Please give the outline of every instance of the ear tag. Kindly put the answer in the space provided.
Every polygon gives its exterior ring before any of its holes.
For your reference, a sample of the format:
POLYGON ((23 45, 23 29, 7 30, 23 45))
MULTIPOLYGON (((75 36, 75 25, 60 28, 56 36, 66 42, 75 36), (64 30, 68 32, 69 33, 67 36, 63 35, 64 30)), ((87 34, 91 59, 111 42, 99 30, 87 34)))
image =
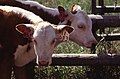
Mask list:
POLYGON ((62 41, 68 41, 69 39, 69 35, 70 35, 65 29, 62 33, 62 41))

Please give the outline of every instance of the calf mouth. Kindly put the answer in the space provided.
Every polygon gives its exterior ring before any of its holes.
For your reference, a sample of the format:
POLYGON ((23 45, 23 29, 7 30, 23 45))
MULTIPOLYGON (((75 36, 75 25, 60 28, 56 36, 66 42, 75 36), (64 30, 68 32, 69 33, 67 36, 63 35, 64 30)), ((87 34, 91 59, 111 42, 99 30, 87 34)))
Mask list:
POLYGON ((49 66, 49 62, 45 63, 47 62, 39 62, 38 66, 47 66, 45 67, 49 66))

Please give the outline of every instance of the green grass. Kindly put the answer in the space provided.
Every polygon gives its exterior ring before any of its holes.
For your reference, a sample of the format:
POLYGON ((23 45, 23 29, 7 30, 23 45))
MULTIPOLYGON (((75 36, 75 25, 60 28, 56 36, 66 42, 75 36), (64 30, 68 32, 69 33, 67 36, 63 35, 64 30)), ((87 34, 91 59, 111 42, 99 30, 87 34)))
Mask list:
POLYGON ((71 54, 75 53, 74 54, 86 53, 90 53, 90 51, 88 50, 91 50, 84 47, 78 45, 73 42, 69 41, 68 42, 60 43, 62 44, 58 45, 54 52, 58 54, 60 53, 64 53, 68 54, 73 53, 71 54))
POLYGON ((86 73, 86 68, 81 66, 77 67, 78 66, 48 66, 50 67, 45 68, 47 67, 37 68, 36 68, 35 72, 36 70, 36 79, 86 79, 85 76, 86 78, 85 71, 86 73))

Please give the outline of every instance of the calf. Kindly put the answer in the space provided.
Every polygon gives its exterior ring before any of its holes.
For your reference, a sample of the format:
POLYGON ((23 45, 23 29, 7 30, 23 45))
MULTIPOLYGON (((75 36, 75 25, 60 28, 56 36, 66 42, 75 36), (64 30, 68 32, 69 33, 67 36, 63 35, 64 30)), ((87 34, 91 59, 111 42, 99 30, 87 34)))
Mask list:
MULTIPOLYGON (((1 79, 10 79, 10 74, 15 60, 15 65, 20 66, 22 66, 28 63, 37 57, 39 65, 47 65, 51 63, 51 58, 54 48, 60 43, 69 39, 69 35, 73 30, 73 28, 67 25, 57 25, 51 24, 47 22, 44 22, 42 19, 31 12, 25 10, 17 7, 4 6, 0 6, 0 46, 1 44, 0 53, 0 75, 1 79), (27 57, 29 58, 24 58, 27 57), (20 62, 19 60, 20 58, 20 62)), ((23 79, 25 78, 20 77, 23 79)))
POLYGON ((58 6, 58 10, 57 8, 49 8, 42 5, 37 2, 33 1, 29 1, 13 0, 1 0, 0 3, 3 5, 10 5, 20 7, 33 12, 37 15, 39 16, 44 20, 54 24, 61 24, 70 25, 74 27, 75 29, 75 30, 70 36, 70 40, 80 45, 84 46, 88 48, 91 48, 92 44, 96 44, 97 42, 92 33, 92 22, 91 20, 84 11, 81 10, 80 6, 76 5, 73 5, 71 11, 69 11, 65 10, 62 6, 58 6))

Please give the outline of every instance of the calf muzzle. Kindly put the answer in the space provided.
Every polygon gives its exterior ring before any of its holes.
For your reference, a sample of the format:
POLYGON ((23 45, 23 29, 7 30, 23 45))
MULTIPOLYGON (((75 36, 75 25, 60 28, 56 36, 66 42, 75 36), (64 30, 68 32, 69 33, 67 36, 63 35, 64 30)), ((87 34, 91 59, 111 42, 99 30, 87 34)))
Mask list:
POLYGON ((49 64, 49 62, 45 61, 39 61, 39 66, 48 66, 49 64))

